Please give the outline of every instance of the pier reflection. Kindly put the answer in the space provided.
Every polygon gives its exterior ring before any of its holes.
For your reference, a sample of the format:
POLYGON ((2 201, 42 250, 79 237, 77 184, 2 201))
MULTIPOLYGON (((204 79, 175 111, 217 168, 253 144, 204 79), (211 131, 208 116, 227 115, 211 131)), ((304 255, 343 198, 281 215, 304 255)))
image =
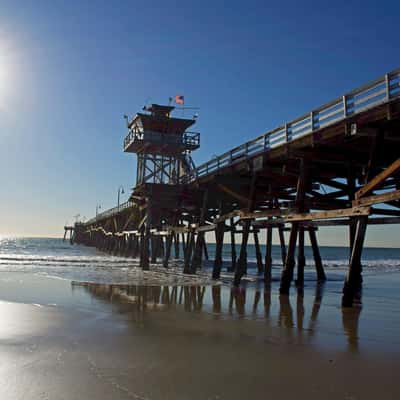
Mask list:
POLYGON ((343 328, 344 332, 347 337, 348 351, 354 353, 359 353, 359 320, 361 312, 361 308, 355 307, 350 308, 342 308, 342 318, 343 328))
MULTIPOLYGON (((318 325, 324 292, 324 284, 318 284, 310 299, 310 291, 306 297, 303 288, 298 288, 295 301, 286 295, 274 295, 268 286, 259 287, 255 286, 236 288, 230 288, 223 286, 154 286, 132 285, 112 285, 72 282, 74 290, 81 288, 97 299, 111 304, 113 312, 128 313, 137 322, 143 322, 146 315, 150 313, 172 310, 194 313, 207 313, 217 319, 228 319, 226 318, 256 320, 265 324, 269 327, 280 329, 281 335, 291 342, 302 344, 313 343, 321 330, 318 325)), ((359 336, 358 331, 360 313, 361 309, 354 308, 350 309, 342 309, 342 328, 348 351, 357 352, 359 336)))

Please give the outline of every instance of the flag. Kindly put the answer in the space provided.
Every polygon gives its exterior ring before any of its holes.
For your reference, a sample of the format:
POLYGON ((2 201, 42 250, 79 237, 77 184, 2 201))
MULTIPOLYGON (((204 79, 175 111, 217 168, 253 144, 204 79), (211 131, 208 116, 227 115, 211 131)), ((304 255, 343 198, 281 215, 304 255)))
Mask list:
POLYGON ((178 95, 176 96, 175 97, 175 102, 176 104, 180 104, 183 105, 184 103, 184 96, 182 95, 178 95))

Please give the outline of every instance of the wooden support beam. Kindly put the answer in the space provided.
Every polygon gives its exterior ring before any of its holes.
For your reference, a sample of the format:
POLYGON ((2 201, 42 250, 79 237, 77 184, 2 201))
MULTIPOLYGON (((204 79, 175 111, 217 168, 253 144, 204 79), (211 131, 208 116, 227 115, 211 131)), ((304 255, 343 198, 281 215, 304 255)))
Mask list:
MULTIPOLYGON (((282 270, 280 289, 280 294, 289 294, 290 285, 293 278, 293 274, 295 265, 295 252, 298 232, 299 230, 299 223, 295 220, 294 220, 290 234, 288 249, 283 271, 282 270)), ((303 159, 301 158, 299 168, 299 174, 297 187, 296 202, 297 209, 304 212, 304 201, 306 190, 308 169, 303 159)))
POLYGON ((220 216, 220 217, 214 219, 213 222, 215 224, 219 223, 220 222, 224 222, 228 219, 229 219, 233 218, 239 215, 240 211, 239 210, 235 210, 231 212, 220 216))
POLYGON ((224 185, 220 184, 218 184, 217 187, 222 191, 228 194, 237 200, 244 204, 247 204, 249 200, 249 199, 243 196, 231 189, 224 185))
POLYGON ((195 228, 196 232, 210 232, 215 230, 218 224, 209 224, 205 225, 199 226, 195 228))
POLYGON ((360 300, 362 283, 362 271, 361 258, 364 242, 368 221, 368 217, 364 216, 357 219, 356 231, 354 243, 351 254, 348 273, 344 284, 342 302, 342 307, 351 307, 355 299, 360 300))
POLYGON ((156 263, 158 250, 159 240, 158 242, 158 237, 154 235, 151 235, 150 241, 151 243, 151 263, 156 263))
POLYGON ((127 228, 129 224, 134 218, 136 214, 135 212, 131 212, 124 225, 122 229, 122 231, 125 231, 127 228))
POLYGON ((232 230, 234 223, 234 219, 232 218, 230 218, 230 222, 231 230, 230 229, 231 237, 231 266, 227 268, 229 272, 233 272, 236 268, 236 249, 235 236, 235 232, 233 228, 232 230))
POLYGON ((114 228, 114 232, 118 232, 119 231, 118 226, 117 220, 115 216, 113 219, 114 228))
POLYGON ((208 251, 207 244, 205 236, 203 236, 203 246, 204 256, 207 261, 209 260, 209 255, 208 251))
POLYGON ((178 259, 179 259, 180 253, 180 249, 179 234, 175 232, 173 232, 173 237, 175 248, 175 258, 178 259))
MULTIPOLYGON (((202 259, 204 244, 203 246, 204 238, 204 232, 198 232, 192 261, 191 270, 192 274, 196 273, 197 269, 200 269, 202 265, 202 259)), ((204 224, 208 198, 208 190, 205 190, 203 196, 202 207, 200 213, 199 222, 200 226, 204 224)))
MULTIPOLYGON (((170 258, 171 257, 171 253, 172 243, 175 239, 175 258, 177 258, 176 253, 179 252, 179 242, 178 245, 178 249, 176 246, 176 238, 180 235, 174 232, 169 232, 168 236, 166 237, 165 244, 165 248, 163 264, 164 268, 168 268, 169 257, 170 258)), ((174 220, 174 225, 178 221, 174 220)))
POLYGON ((278 208, 274 209, 252 212, 239 211, 239 215, 240 219, 244 220, 245 219, 252 219, 269 217, 274 216, 278 216, 282 215, 282 211, 278 208))
MULTIPOLYGON (((242 240, 240 252, 239 259, 237 263, 235 272, 234 283, 235 286, 239 286, 242 276, 247 273, 247 247, 249 235, 249 232, 251 224, 251 220, 247 219, 244 222, 243 229, 242 240)), ((253 172, 250 189, 250 193, 248 202, 247 207, 247 211, 251 212, 254 206, 255 194, 256 180, 257 178, 255 173, 253 172)))
MULTIPOLYGON (((223 242, 225 229, 224 230, 225 223, 221 221, 216 225, 215 234, 216 246, 215 251, 215 255, 213 269, 212 278, 215 279, 219 279, 222 265, 223 261, 222 260, 223 242)), ((223 204, 224 203, 220 202, 219 209, 220 210, 220 214, 223 214, 223 204)))
POLYGON ((387 209, 375 207, 372 207, 371 210, 371 215, 383 215, 396 216, 400 216, 400 210, 396 209, 387 209))
POLYGON ((305 262, 304 241, 304 227, 300 226, 299 228, 298 235, 298 244, 297 265, 297 276, 296 285, 300 287, 304 285, 304 272, 305 262))
POLYGON ((194 248, 195 240, 195 233, 196 232, 192 231, 187 234, 186 248, 185 255, 184 268, 183 272, 189 274, 193 273, 192 272, 191 265, 192 253, 194 248))
POLYGON ((299 224, 296 222, 294 222, 291 228, 287 254, 285 261, 284 268, 282 272, 280 291, 281 294, 289 294, 290 285, 292 281, 293 277, 293 273, 295 265, 295 253, 299 224))
POLYGON ((149 247, 151 234, 150 232, 152 220, 152 212, 151 207, 147 207, 147 216, 146 220, 145 225, 142 229, 141 243, 142 249, 140 257, 140 267, 144 270, 149 270, 149 247))
POLYGON ((267 227, 266 242, 265 266, 264 275, 264 282, 267 284, 271 283, 272 275, 272 227, 267 227))
POLYGON ((383 203, 395 200, 399 200, 400 198, 400 190, 396 190, 396 191, 389 192, 381 194, 373 195, 365 197, 362 197, 353 201, 353 207, 367 206, 375 204, 383 203))
POLYGON ((308 231, 311 245, 313 253, 314 261, 317 275, 317 279, 320 283, 326 280, 326 277, 321 258, 317 241, 316 234, 315 230, 310 230, 308 231))
POLYGON ((285 239, 284 234, 284 229, 283 225, 279 225, 278 230, 280 242, 281 252, 282 262, 283 266, 284 266, 287 254, 286 251, 285 239))
POLYGON ((359 199, 364 196, 376 189, 380 187, 387 178, 397 173, 400 169, 400 159, 398 159, 389 166, 383 171, 377 175, 373 178, 371 180, 355 193, 355 199, 359 199))
POLYGON ((257 269, 259 274, 263 273, 264 269, 260 247, 258 235, 257 231, 253 233, 256 256, 257 264, 257 269))
MULTIPOLYGON (((313 228, 333 226, 347 226, 351 224, 351 219, 347 218, 345 219, 325 220, 305 222, 301 224, 308 228, 313 228)), ((377 217, 371 218, 371 216, 368 220, 368 225, 379 225, 396 224, 400 224, 400 217, 377 217)))
MULTIPOLYGON (((369 215, 370 211, 370 207, 362 207, 354 206, 353 208, 332 210, 315 212, 305 213, 298 213, 290 215, 276 221, 283 222, 292 222, 311 221, 318 220, 339 218, 344 217, 369 215)), ((400 192, 399 197, 400 199, 400 192)))
MULTIPOLYGON (((182 248, 184 256, 185 259, 186 250, 187 246, 186 245, 185 235, 182 231, 181 236, 182 234, 182 248)), ((178 233, 177 233, 178 235, 180 234, 178 233)))
POLYGON ((166 237, 166 241, 165 252, 164 256, 163 263, 164 268, 168 268, 168 264, 171 253, 171 249, 173 240, 176 233, 170 232, 168 236, 166 237))

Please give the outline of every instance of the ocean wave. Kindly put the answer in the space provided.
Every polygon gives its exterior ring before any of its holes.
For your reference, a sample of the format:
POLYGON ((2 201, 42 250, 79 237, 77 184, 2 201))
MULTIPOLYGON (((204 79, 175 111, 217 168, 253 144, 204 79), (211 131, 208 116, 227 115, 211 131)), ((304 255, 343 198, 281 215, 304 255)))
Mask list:
MULTIPOLYGON (((73 267, 86 267, 90 266, 94 267, 113 268, 128 268, 137 266, 140 260, 132 258, 107 255, 73 255, 69 256, 65 255, 43 255, 21 254, 0 254, 0 266, 22 265, 35 267, 36 266, 73 267)), ((363 269, 380 269, 384 270, 389 268, 400 269, 400 259, 396 258, 381 258, 377 259, 367 259, 362 261, 363 269)), ((349 260, 346 258, 331 260, 323 260, 324 267, 330 269, 344 269, 348 268, 349 260)), ((282 260, 279 258, 273 258, 273 266, 276 268, 282 268, 282 260)), ((249 268, 256 268, 256 259, 252 257, 248 259, 249 268)), ((314 268, 314 261, 311 259, 307 259, 306 268, 314 268)), ((206 268, 212 268, 213 260, 204 263, 206 268)), ((228 264, 231 262, 230 258, 224 258, 224 263, 228 264)), ((178 264, 182 262, 177 260, 170 260, 178 264)), ((160 264, 160 258, 157 263, 160 264)))
POLYGON ((63 255, 59 256, 49 255, 39 255, 37 256, 29 254, 30 255, 22 254, 0 254, 0 264, 9 263, 18 263, 22 262, 27 263, 48 263, 89 264, 100 264, 104 263, 111 264, 131 264, 136 259, 123 257, 113 256, 67 256, 63 255))

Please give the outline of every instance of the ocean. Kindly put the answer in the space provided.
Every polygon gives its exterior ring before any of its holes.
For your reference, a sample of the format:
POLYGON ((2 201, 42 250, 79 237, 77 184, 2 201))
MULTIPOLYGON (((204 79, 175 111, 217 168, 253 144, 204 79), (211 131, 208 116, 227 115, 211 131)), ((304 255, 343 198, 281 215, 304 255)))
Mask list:
MULTIPOLYGON (((78 245, 71 245, 69 241, 53 238, 1 238, 0 243, 0 272, 26 272, 84 282, 128 284, 143 279, 143 275, 138 268, 138 260, 114 256, 101 252, 94 248, 78 245)), ((382 274, 389 272, 400 271, 400 249, 390 248, 365 248, 363 252, 363 262, 364 274, 382 274)), ((347 270, 349 253, 348 248, 321 246, 320 251, 324 266, 328 275, 342 274, 347 270)), ((274 277, 278 276, 282 267, 281 255, 279 246, 273 246, 272 252, 274 277)), ((198 276, 203 277, 209 276, 215 251, 215 244, 208 244, 210 261, 204 263, 204 267, 198 276)), ((249 267, 248 271, 250 276, 256 276, 256 265, 255 250, 253 245, 249 245, 248 252, 249 267)), ((305 252, 307 261, 306 270, 306 276, 312 277, 313 268, 312 249, 306 245, 305 252)), ((230 262, 230 243, 223 248, 224 271, 230 262)), ((181 260, 172 262, 172 270, 178 273, 181 271, 181 260)), ((160 263, 151 269, 160 272, 165 272, 160 263)), ((265 256, 265 246, 261 245, 263 256, 265 256)), ((237 254, 239 254, 239 246, 237 246, 237 254)))
POLYGON ((306 252, 309 262, 305 270, 305 286, 300 288, 293 286, 289 296, 279 294, 279 278, 282 269, 279 246, 273 248, 273 283, 266 287, 257 275, 254 247, 248 247, 249 270, 239 289, 232 287, 232 273, 225 272, 230 259, 230 244, 224 248, 225 262, 220 282, 210 279, 215 246, 209 245, 210 260, 195 277, 182 274, 182 261, 173 260, 167 272, 159 262, 151 267, 151 271, 140 271, 137 260, 108 255, 93 248, 71 244, 61 239, 29 238, 2 238, 0 244, 0 399, 81 399, 221 399, 262 398, 267 393, 274 397, 310 399, 399 399, 400 391, 395 375, 400 366, 400 321, 398 317, 400 306, 400 249, 366 248, 363 255, 364 279, 362 303, 350 308, 341 308, 343 280, 347 269, 348 249, 340 247, 320 247, 328 279, 324 284, 317 283, 308 246, 306 252))

